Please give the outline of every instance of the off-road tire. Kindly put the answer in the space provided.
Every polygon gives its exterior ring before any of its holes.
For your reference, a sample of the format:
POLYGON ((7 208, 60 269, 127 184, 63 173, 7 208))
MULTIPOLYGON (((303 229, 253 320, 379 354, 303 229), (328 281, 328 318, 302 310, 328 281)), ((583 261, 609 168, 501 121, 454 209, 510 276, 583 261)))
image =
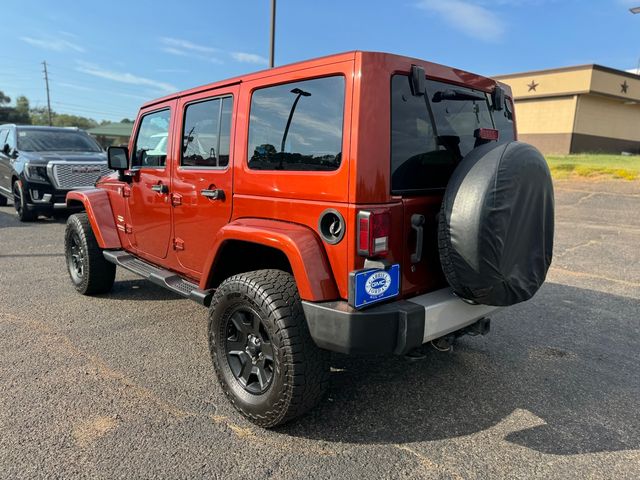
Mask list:
POLYGON ((27 194, 25 191, 21 181, 15 180, 13 183, 12 188, 14 200, 14 207, 19 220, 22 222, 31 222, 37 219, 38 215, 32 208, 27 205, 27 194))
POLYGON ((109 292, 113 286, 116 270, 116 266, 105 259, 96 239, 86 213, 72 214, 67 221, 65 233, 65 258, 71 281, 77 291, 84 295, 100 294, 109 292), (81 272, 74 268, 74 264, 78 264, 83 268, 81 272))
POLYGON ((253 423, 266 428, 278 426, 305 413, 320 401, 328 385, 329 375, 329 352, 319 349, 310 336, 295 281, 291 274, 278 270, 260 270, 233 276, 225 280, 215 292, 210 308, 208 334, 210 351, 214 368, 223 390, 235 408, 253 423), (273 352, 273 365, 271 382, 264 393, 251 394, 233 373, 227 353, 228 326, 234 313, 242 309, 248 309, 256 313, 270 339, 273 352))

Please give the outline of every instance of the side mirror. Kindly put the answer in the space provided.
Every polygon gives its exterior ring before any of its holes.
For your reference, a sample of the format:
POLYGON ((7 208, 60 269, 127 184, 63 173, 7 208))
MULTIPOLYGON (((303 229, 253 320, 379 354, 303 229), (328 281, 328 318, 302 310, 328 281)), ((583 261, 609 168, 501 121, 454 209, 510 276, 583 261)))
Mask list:
POLYGON ((129 156, 127 147, 109 146, 107 150, 108 161, 108 165, 110 169, 115 170, 122 172, 129 168, 129 156))
POLYGON ((9 144, 7 143, 6 142, 3 146, 2 151, 5 155, 9 156, 11 152, 11 148, 9 144))
POLYGON ((494 111, 499 111, 503 110, 505 102, 505 93, 503 89, 497 84, 492 93, 492 102, 494 111))

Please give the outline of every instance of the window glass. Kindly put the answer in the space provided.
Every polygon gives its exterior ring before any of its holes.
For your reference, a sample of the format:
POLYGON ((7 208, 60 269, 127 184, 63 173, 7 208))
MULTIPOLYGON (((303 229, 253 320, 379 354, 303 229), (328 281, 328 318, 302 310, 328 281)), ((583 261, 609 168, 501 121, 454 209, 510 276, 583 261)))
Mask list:
POLYGON ((249 167, 256 170, 325 171, 336 170, 340 164, 341 158, 345 81, 342 75, 285 84, 256 90, 252 95, 250 115, 248 151, 249 167))
POLYGON ((459 148, 460 157, 467 155, 477 144, 477 140, 474 135, 476 128, 494 128, 486 94, 481 91, 429 80, 426 83, 427 93, 436 123, 437 133, 441 144, 446 143, 449 149, 456 152, 459 148))
POLYGON ((136 140, 132 162, 132 166, 137 167, 164 167, 166 162, 168 137, 170 121, 170 110, 162 110, 144 116, 141 121, 136 140))
POLYGON ((7 142, 7 138, 9 130, 7 129, 0 129, 0 149, 2 149, 7 142))
POLYGON ((499 142, 508 141, 506 142, 515 140, 515 136, 513 120, 513 108, 510 98, 505 97, 504 105, 502 110, 495 110, 490 95, 489 98, 493 117, 495 125, 495 128, 499 130, 499 142))
POLYGON ((227 166, 229 162, 231 134, 231 126, 233 102, 233 97, 226 97, 222 99, 222 105, 220 125, 220 129, 219 160, 219 166, 227 166))
POLYGON ((102 150, 100 146, 87 134, 79 131, 57 129, 53 130, 27 128, 22 129, 18 128, 17 148, 21 151, 54 151, 61 152, 65 151, 82 152, 98 152, 102 150))
POLYGON ((186 109, 183 133, 183 143, 182 166, 226 167, 229 161, 229 151, 232 97, 227 97, 223 99, 219 98, 188 105, 186 109))
POLYGON ((391 158, 392 192, 408 192, 436 188, 444 188, 457 163, 455 155, 444 146, 439 144, 424 96, 413 96, 411 92, 409 77, 404 75, 396 75, 392 77, 391 94, 391 158))

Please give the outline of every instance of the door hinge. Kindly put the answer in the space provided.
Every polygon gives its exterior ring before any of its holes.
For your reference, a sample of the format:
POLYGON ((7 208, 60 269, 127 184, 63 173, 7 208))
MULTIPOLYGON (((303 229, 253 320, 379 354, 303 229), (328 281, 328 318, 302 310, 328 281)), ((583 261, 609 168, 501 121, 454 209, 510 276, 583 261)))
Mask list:
POLYGON ((177 251, 181 251, 184 250, 184 242, 182 239, 178 238, 174 238, 173 241, 173 249, 177 251))
POLYGON ((182 195, 176 193, 172 193, 171 196, 171 205, 173 206, 177 206, 182 205, 182 195))

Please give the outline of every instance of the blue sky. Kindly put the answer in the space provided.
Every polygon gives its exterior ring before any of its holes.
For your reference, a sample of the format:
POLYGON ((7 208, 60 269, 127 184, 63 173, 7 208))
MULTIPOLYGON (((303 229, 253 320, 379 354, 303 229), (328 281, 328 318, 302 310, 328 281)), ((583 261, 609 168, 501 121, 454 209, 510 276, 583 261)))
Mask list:
MULTIPOLYGON (((0 89, 13 98, 24 93, 35 107, 47 104, 40 63, 46 59, 50 68, 52 108, 59 112, 117 121, 124 117, 134 118, 140 103, 167 93, 265 68, 268 55, 270 0, 221 1, 211 0, 152 1, 146 0, 75 1, 67 0, 3 0, 1 12, 3 36, 0 51, 0 89)), ((587 63, 597 63, 620 69, 636 68, 640 54, 640 15, 629 14, 628 7, 640 5, 640 0, 565 0, 402 0, 340 1, 278 0, 276 65, 354 49, 385 51, 409 55, 488 75, 587 63)))

